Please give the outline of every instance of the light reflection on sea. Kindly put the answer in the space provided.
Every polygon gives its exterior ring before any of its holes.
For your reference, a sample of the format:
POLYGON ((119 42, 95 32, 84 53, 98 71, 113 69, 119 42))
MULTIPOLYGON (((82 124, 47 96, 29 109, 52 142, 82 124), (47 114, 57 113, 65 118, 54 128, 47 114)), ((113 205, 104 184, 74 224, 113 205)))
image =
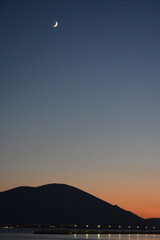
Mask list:
POLYGON ((48 235, 44 234, 40 235, 38 234, 34 234, 34 229, 0 229, 0 240, 52 240, 50 239, 55 240, 160 240, 160 235, 141 235, 137 234, 133 235, 127 234, 82 234, 62 235, 48 235))

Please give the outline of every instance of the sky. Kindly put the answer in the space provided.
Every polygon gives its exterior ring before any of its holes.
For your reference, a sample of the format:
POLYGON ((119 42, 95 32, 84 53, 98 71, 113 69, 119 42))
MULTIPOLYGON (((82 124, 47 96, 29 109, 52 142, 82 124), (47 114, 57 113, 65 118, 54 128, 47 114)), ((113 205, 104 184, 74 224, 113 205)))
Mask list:
POLYGON ((160 97, 160 0, 30 0, 1 0, 0 5, 0 47, 1 51, 0 64, 0 107, 1 111, 0 124, 0 191, 4 191, 18 186, 38 186, 50 183, 64 183, 77 187, 94 195, 110 203, 115 204, 144 218, 160 217, 160 172, 160 111, 159 107, 160 97), (57 29, 52 27, 54 20, 59 22, 57 29))

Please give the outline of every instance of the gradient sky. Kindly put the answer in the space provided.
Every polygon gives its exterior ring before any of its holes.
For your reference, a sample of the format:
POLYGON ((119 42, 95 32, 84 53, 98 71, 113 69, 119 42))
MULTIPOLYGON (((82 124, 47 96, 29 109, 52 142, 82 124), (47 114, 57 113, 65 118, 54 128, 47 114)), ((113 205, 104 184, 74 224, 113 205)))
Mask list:
POLYGON ((82 189, 112 204, 116 204, 145 218, 160 216, 160 90, 160 0, 35 0, 5 0, 0 2, 0 30, 1 42, 0 73, 1 83, 0 94, 1 122, 0 139, 0 191, 23 185, 28 186, 37 186, 52 183, 65 183, 82 189), (58 28, 52 28, 52 23, 56 20, 60 23, 58 28))

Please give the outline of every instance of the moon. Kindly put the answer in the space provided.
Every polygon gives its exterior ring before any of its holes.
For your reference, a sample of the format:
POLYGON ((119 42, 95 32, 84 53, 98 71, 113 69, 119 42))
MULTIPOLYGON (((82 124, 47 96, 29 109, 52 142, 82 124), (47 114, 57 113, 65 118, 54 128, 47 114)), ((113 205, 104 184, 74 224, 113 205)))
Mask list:
POLYGON ((58 27, 58 22, 56 21, 54 21, 52 25, 53 29, 54 28, 58 27))

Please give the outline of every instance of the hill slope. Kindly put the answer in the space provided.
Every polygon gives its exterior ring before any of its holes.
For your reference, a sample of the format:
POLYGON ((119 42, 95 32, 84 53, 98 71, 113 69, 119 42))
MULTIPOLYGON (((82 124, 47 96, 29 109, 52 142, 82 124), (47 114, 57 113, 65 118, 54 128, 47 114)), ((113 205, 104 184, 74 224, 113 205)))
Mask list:
POLYGON ((116 226, 121 225, 134 225, 143 224, 144 220, 136 215, 130 212, 126 211, 122 209, 117 206, 114 206, 87 193, 76 188, 68 185, 60 184, 51 184, 38 187, 20 187, 16 188, 0 193, 0 223, 49 223, 72 224, 89 224, 114 225, 116 226))

